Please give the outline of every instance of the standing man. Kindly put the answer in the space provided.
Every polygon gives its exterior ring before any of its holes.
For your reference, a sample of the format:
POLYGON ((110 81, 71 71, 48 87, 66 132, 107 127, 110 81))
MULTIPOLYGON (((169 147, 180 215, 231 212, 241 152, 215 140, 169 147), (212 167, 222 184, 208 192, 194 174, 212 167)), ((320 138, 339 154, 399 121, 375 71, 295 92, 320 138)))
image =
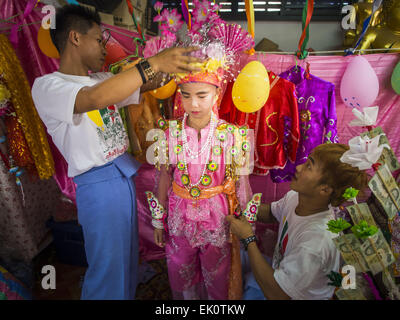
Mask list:
POLYGON ((171 73, 196 71, 189 64, 199 60, 187 55, 196 48, 174 48, 163 51, 148 59, 144 59, 133 68, 114 76, 110 73, 98 73, 104 64, 106 52, 100 26, 101 21, 98 13, 77 5, 66 5, 58 11, 56 17, 56 29, 51 29, 51 37, 60 54, 60 66, 58 71, 35 79, 32 89, 32 96, 39 114, 54 142, 68 163, 68 174, 77 185, 76 196, 79 221, 83 229, 88 266, 82 290, 82 299, 134 299, 137 282, 139 250, 135 187, 132 179, 139 167, 139 163, 126 152, 129 142, 120 116, 117 109, 126 105, 138 103, 140 91, 152 89, 151 81, 158 72, 171 73))

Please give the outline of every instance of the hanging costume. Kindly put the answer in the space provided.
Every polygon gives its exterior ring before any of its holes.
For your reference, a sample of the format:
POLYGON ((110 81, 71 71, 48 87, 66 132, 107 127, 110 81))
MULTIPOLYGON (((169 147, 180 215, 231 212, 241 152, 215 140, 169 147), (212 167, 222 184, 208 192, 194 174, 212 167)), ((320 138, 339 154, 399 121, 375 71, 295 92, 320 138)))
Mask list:
POLYGON ((245 113, 238 110, 234 105, 232 101, 232 91, 233 83, 229 84, 221 104, 220 113, 222 118, 229 122, 233 123, 240 126, 247 125, 249 129, 254 129, 254 134, 256 147, 255 154, 255 166, 254 173, 260 175, 267 175, 270 169, 279 168, 283 168, 288 161, 294 162, 296 158, 296 154, 300 137, 297 104, 294 84, 277 76, 272 71, 268 72, 271 86, 269 97, 264 106, 256 112, 252 113, 245 113), (288 131, 284 137, 285 127, 288 131))
MULTIPOLYGON (((282 169, 271 170, 271 178, 273 182, 279 182, 290 181, 296 171, 296 166, 305 163, 311 151, 317 146, 323 143, 338 143, 337 130, 337 122, 335 96, 335 86, 331 83, 311 75, 307 78, 306 71, 300 67, 294 67, 280 75, 281 78, 289 80, 296 85, 296 92, 301 135, 295 163, 290 162, 282 169)), ((285 130, 285 137, 288 136, 288 130, 285 130)))

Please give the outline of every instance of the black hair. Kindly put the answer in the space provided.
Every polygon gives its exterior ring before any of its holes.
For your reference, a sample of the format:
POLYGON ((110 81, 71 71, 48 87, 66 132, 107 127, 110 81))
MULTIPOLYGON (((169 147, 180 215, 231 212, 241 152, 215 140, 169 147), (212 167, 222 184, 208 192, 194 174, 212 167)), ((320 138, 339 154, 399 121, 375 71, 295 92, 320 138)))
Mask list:
POLYGON ((51 38, 58 51, 61 53, 65 48, 70 31, 73 30, 80 32, 78 33, 86 34, 88 30, 92 28, 94 22, 98 25, 102 24, 101 23, 101 19, 97 11, 94 11, 82 6, 78 5, 67 5, 57 10, 56 17, 56 29, 50 29, 51 38))

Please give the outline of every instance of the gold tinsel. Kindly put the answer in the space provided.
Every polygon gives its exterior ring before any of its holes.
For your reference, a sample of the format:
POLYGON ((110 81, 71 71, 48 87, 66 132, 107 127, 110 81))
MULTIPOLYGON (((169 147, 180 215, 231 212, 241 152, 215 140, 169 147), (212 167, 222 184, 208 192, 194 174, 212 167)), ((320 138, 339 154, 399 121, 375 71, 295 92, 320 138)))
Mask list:
POLYGON ((397 0, 385 0, 382 5, 384 14, 385 14, 385 18, 387 18, 387 14, 388 16, 390 10, 394 9, 395 4, 396 6, 397 0))
POLYGON ((31 89, 23 70, 11 44, 5 35, 0 34, 0 71, 7 83, 9 91, 11 92, 11 99, 17 115, 19 123, 21 124, 24 134, 35 164, 40 179, 49 179, 54 173, 54 161, 51 153, 46 134, 38 114, 35 108, 31 95, 31 89))

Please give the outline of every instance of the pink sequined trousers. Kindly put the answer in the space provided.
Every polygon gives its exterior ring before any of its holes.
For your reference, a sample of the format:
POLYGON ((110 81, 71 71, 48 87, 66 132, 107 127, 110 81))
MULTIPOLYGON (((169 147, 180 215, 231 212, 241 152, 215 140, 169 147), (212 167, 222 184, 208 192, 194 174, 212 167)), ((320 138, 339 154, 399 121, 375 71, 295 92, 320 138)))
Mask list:
POLYGON ((172 291, 175 299, 228 300, 228 284, 230 268, 230 243, 226 242, 221 248, 208 244, 197 247, 192 247, 185 237, 179 236, 170 236, 167 237, 166 248, 166 254, 169 279, 172 291))

